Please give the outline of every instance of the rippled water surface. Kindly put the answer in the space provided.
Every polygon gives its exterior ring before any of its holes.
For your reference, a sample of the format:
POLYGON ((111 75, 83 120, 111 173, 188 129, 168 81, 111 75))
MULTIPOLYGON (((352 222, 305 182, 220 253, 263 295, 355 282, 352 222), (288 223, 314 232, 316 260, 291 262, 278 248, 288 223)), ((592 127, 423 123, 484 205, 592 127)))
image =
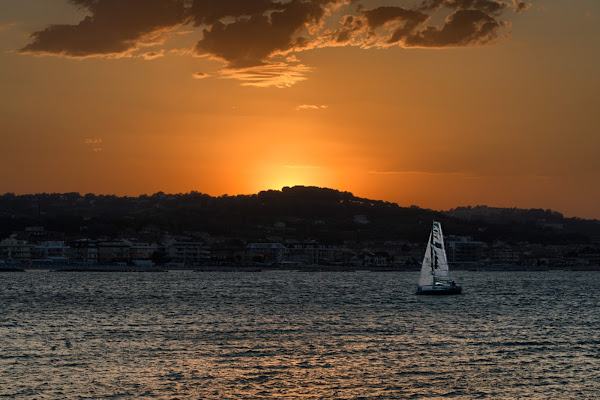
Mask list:
POLYGON ((600 272, 469 272, 454 274, 465 288, 462 296, 425 297, 413 295, 417 273, 287 272, 66 273, 50 272, 5 273, 0 275, 0 397, 48 399, 163 398, 406 398, 581 399, 600 398, 600 272))

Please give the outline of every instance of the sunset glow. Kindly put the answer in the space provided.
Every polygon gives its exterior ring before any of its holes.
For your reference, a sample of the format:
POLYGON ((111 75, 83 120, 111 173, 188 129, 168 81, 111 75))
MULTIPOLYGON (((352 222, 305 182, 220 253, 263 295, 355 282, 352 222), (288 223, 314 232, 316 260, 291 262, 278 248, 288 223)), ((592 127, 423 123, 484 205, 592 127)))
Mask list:
POLYGON ((330 187, 364 197, 436 209, 473 205, 553 209, 569 216, 600 218, 600 177, 598 119, 600 54, 598 50, 600 3, 594 0, 553 0, 458 2, 446 0, 386 0, 365 2, 293 0, 240 3, 172 0, 124 0, 119 2, 82 0, 0 0, 0 122, 1 148, 0 193, 72 192, 135 195, 144 193, 197 191, 214 195, 248 194, 295 185, 330 187))

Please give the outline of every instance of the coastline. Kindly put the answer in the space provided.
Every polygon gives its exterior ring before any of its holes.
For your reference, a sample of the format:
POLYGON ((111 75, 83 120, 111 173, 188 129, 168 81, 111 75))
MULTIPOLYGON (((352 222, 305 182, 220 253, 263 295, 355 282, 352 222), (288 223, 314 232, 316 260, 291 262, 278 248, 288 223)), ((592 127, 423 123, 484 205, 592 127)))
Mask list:
MULTIPOLYGON (((89 272, 104 273, 108 272, 119 273, 196 272, 326 272, 418 272, 420 268, 413 266, 363 266, 341 265, 330 266, 326 265, 288 266, 258 265, 213 265, 174 267, 167 266, 145 267, 127 266, 112 266, 108 265, 96 266, 30 266, 15 265, 8 267, 0 266, 0 273, 17 272, 89 272)), ((502 265, 493 265, 491 266, 453 266, 452 271, 483 272, 537 272, 560 271, 600 271, 600 265, 562 267, 542 266, 502 265)))

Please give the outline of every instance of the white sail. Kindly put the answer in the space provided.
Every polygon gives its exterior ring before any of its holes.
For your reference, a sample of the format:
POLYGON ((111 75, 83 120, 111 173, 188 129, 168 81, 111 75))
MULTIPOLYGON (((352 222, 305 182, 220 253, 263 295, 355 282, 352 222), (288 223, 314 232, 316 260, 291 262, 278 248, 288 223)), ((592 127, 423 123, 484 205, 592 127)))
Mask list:
POLYGON ((432 231, 432 240, 433 252, 436 259, 434 263, 433 274, 436 281, 451 281, 450 276, 447 258, 445 248, 441 225, 439 222, 434 221, 432 231))
POLYGON ((432 295, 449 295, 462 293, 462 287, 454 282, 450 275, 441 226, 439 222, 433 221, 433 225, 423 260, 419 281, 417 288, 417 294, 432 295))
POLYGON ((436 282, 447 281, 445 282, 451 281, 441 226, 439 222, 434 221, 432 231, 429 238, 422 265, 419 281, 419 286, 433 285, 436 282))
POLYGON ((422 266, 418 284, 420 286, 433 285, 432 261, 431 254, 432 256, 431 243, 431 233, 430 235, 422 264, 422 266))

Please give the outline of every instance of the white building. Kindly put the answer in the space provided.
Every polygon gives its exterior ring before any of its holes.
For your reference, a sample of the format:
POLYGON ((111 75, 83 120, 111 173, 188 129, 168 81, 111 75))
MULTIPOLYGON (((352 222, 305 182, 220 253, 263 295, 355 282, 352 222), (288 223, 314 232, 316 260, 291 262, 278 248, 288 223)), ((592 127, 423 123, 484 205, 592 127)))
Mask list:
POLYGON ((31 247, 26 240, 21 240, 17 239, 17 235, 13 233, 10 237, 0 241, 0 259, 10 262, 23 263, 29 262, 31 258, 31 247))
POLYGON ((69 260, 68 256, 69 246, 65 245, 65 242, 61 241, 44 241, 34 248, 36 259, 35 261, 39 262, 55 264, 68 264, 69 260))

